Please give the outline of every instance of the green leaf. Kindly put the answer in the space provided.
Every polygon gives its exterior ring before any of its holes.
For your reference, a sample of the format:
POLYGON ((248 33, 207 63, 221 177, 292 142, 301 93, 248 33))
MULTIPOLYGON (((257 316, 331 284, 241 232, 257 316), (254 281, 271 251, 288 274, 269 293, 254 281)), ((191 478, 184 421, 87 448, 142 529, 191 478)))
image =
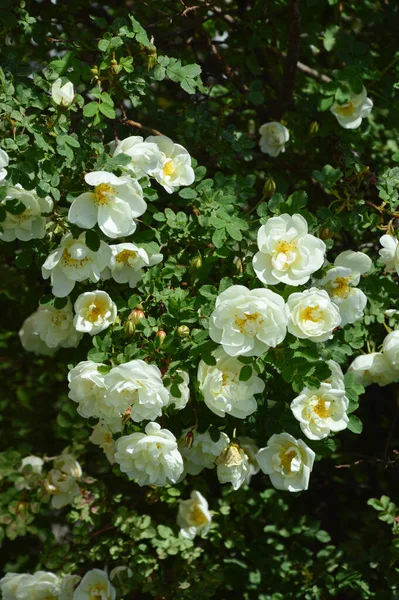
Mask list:
POLYGON ((60 298, 56 297, 54 301, 54 306, 57 310, 61 310, 67 305, 68 301, 68 297, 60 298))
POLYGON ((99 105, 99 111, 105 116, 111 119, 115 119, 116 114, 114 108, 107 103, 102 103, 100 104, 99 105))
POLYGON ((215 230, 212 236, 212 243, 216 246, 214 247, 218 248, 222 247, 227 237, 225 228, 221 228, 215 230))
POLYGON ((352 433, 358 434, 362 433, 363 427, 362 423, 358 417, 352 414, 349 417, 349 421, 347 427, 352 433))
POLYGON ((99 105, 97 102, 93 101, 84 106, 83 113, 84 116, 89 118, 94 116, 98 114, 99 109, 99 105))
POLYGON ((85 238, 86 244, 90 250, 96 252, 99 250, 101 242, 100 238, 98 234, 95 230, 87 230, 86 233, 85 238))
POLYGON ((244 382, 249 380, 251 378, 253 371, 252 366, 248 365, 246 365, 241 368, 239 376, 239 380, 244 382))

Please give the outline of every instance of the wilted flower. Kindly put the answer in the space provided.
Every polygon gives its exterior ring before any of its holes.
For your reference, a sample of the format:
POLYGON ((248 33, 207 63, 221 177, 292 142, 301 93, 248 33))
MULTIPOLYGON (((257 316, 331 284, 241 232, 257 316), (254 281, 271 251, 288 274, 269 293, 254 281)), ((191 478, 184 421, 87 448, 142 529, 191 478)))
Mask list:
POLYGON ((250 474, 250 467, 248 457, 242 448, 236 443, 232 442, 216 460, 217 468, 217 475, 220 483, 231 483, 234 490, 238 490, 246 481, 250 474))
POLYGON ((137 226, 134 219, 142 215, 146 210, 147 206, 143 198, 143 193, 141 187, 137 181, 128 176, 119 177, 106 171, 96 171, 85 175, 85 182, 94 187, 94 192, 86 192, 74 199, 68 213, 68 220, 84 229, 92 229, 97 223, 104 234, 111 238, 116 238, 131 235, 135 231, 137 226))
POLYGON ((163 486, 168 483, 176 483, 182 474, 184 469, 182 457, 178 449, 175 436, 168 429, 162 429, 158 423, 150 422, 145 426, 145 433, 136 433, 120 437, 116 443, 115 461, 120 465, 120 469, 130 477, 137 480, 139 486, 150 485, 163 486))
POLYGON ((52 85, 51 90, 51 94, 54 101, 59 106, 67 108, 72 104, 75 96, 74 88, 72 83, 68 80, 63 86, 61 78, 58 78, 52 85))
POLYGON ((277 157, 281 152, 285 152, 285 144, 289 139, 289 131, 285 126, 278 122, 271 122, 264 124, 259 128, 260 140, 259 144, 262 152, 266 153, 273 157, 277 157))
POLYGON ((315 457, 315 453, 301 440, 297 440, 291 435, 286 433, 272 435, 268 441, 266 447, 260 449, 256 456, 259 466, 264 473, 270 476, 271 482, 275 488, 292 492, 296 492, 308 489, 309 480, 315 457))

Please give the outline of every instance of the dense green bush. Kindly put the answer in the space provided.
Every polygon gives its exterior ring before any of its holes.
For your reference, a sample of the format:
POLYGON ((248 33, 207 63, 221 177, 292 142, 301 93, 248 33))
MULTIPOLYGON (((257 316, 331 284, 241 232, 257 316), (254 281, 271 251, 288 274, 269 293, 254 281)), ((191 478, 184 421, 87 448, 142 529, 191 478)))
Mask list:
POLYGON ((110 600, 115 598, 239 598, 265 600, 399 597, 399 509, 395 506, 399 458, 398 411, 399 249, 397 237, 399 174, 399 128, 397 24, 399 6, 394 2, 317 0, 218 0, 189 4, 179 0, 113 3, 0 0, 0 228, 1 375, 0 532, 3 573, 47 575, 6 576, 0 584, 4 599, 110 600), (140 465, 129 456, 145 429, 158 436, 155 423, 167 431, 140 465), (286 441, 270 459, 272 443, 286 441), (208 454, 198 449, 204 439, 208 454))

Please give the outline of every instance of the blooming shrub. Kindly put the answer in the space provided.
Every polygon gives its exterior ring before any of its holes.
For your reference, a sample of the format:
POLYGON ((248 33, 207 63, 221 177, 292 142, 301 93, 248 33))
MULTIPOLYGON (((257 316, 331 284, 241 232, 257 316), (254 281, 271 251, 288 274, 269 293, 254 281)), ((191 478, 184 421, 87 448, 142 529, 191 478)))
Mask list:
POLYGON ((347 598, 398 598, 398 532, 395 477, 398 471, 399 289, 397 98, 397 4, 373 2, 222 0, 192 4, 179 1, 100 4, 85 0, 78 5, 36 0, 16 2, 4 1, 0 7, 2 52, 0 58, 0 212, 2 351, 0 486, 1 596, 6 600, 115 600, 119 598, 191 599, 221 597, 261 600, 347 598))

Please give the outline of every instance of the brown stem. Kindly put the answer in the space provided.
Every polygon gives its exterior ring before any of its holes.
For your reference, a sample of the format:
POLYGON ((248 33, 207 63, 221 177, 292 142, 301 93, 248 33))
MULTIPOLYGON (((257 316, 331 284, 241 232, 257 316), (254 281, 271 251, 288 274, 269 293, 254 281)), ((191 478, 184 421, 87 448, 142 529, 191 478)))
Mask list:
POLYGON ((164 135, 164 134, 157 130, 153 128, 144 125, 139 122, 137 122, 127 118, 123 105, 121 104, 120 106, 123 117, 120 121, 121 123, 134 127, 143 131, 147 131, 153 133, 151 134, 159 136, 164 135))

